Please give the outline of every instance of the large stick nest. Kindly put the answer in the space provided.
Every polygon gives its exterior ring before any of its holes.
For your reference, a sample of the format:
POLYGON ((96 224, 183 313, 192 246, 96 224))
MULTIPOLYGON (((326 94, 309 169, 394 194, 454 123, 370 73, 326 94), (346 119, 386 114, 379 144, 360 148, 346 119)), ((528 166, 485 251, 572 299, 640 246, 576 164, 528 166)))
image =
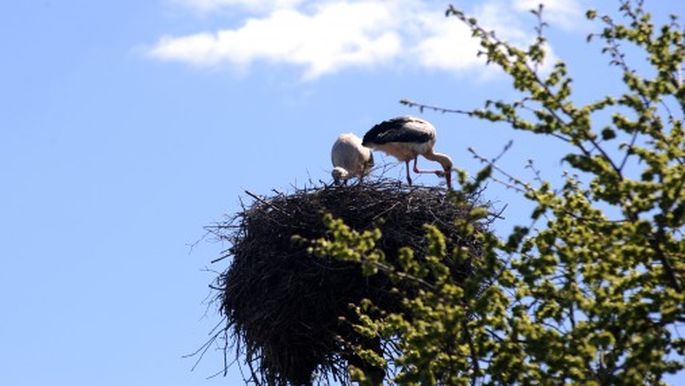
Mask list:
MULTIPOLYGON (((423 224, 434 224, 445 234, 449 250, 454 247, 468 247, 475 258, 479 255, 479 247, 473 237, 463 237, 453 224, 453 220, 465 217, 474 204, 471 200, 459 202, 446 196, 444 189, 424 187, 407 188, 391 182, 381 180, 352 186, 325 186, 298 190, 288 195, 280 193, 264 198, 251 194, 256 200, 230 220, 213 228, 219 237, 231 243, 225 257, 233 257, 230 267, 217 278, 221 310, 226 319, 225 332, 231 335, 229 339, 235 346, 237 358, 242 355, 250 370, 246 380, 257 384, 280 385, 311 384, 318 373, 319 381, 331 379, 346 382, 348 363, 361 366, 350 345, 360 345, 378 349, 379 342, 372 342, 359 336, 343 319, 354 320, 349 304, 358 304, 364 297, 385 310, 400 310, 401 303, 396 294, 389 290, 395 285, 382 275, 364 276, 358 264, 311 256, 307 253, 305 244, 292 242, 294 234, 307 239, 326 237, 327 231, 322 220, 324 213, 330 213, 358 231, 379 227, 383 236, 376 246, 385 252, 387 262, 396 263, 399 247, 412 247, 419 259, 426 254, 423 224)), ((456 281, 470 273, 471 266, 469 262, 450 266, 456 281)), ((485 224, 473 224, 481 231, 485 231, 485 224)))

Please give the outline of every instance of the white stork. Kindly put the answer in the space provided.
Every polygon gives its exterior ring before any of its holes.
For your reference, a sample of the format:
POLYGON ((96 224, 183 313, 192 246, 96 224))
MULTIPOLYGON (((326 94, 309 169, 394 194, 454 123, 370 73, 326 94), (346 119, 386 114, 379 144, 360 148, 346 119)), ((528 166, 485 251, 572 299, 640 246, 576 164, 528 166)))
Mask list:
POLYGON ((449 156, 434 151, 433 147, 436 141, 436 128, 426 120, 411 116, 403 116, 388 120, 374 126, 364 135, 362 145, 380 150, 406 163, 407 184, 412 185, 409 163, 413 158, 414 162, 413 170, 417 173, 433 173, 440 177, 445 177, 448 189, 451 189, 451 172, 453 164, 449 156), (418 154, 430 160, 440 163, 444 170, 420 170, 417 166, 418 154))
POLYGON ((373 157, 371 149, 363 146, 360 138, 354 134, 350 133, 346 133, 339 136, 333 145, 331 152, 331 160, 334 167, 332 171, 332 175, 335 182, 345 181, 350 178, 357 177, 361 180, 363 176, 368 175, 374 164, 373 157))

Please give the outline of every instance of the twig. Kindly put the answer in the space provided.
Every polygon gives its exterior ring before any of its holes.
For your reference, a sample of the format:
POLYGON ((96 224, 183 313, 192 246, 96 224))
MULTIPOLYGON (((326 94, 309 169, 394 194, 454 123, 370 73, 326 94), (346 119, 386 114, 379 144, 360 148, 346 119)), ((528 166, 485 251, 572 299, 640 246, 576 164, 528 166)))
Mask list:
POLYGON ((412 101, 408 99, 401 99, 399 102, 410 107, 417 107, 422 114, 425 109, 429 109, 437 112, 446 113, 450 113, 461 114, 471 116, 475 114, 473 111, 469 111, 456 109, 452 109, 429 105, 412 101))
POLYGON ((258 201, 278 211, 287 215, 290 215, 282 209, 277 206, 276 206, 271 203, 266 201, 260 197, 253 193, 247 190, 245 190, 246 195, 247 194, 258 201))

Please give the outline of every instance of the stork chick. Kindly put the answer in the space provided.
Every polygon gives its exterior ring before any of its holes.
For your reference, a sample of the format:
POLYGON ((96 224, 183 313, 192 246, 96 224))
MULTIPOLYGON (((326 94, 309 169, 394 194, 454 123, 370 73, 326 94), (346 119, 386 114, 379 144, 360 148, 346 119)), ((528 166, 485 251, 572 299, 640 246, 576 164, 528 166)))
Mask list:
POLYGON ((388 120, 374 126, 365 134, 362 144, 368 147, 380 150, 406 163, 406 174, 408 185, 412 185, 409 162, 414 161, 413 169, 415 173, 431 173, 446 179, 447 188, 451 190, 451 172, 453 165, 449 156, 434 151, 433 148, 436 141, 436 128, 426 120, 411 116, 403 116, 388 120), (441 164, 443 170, 420 170, 417 165, 417 159, 419 155, 441 164))
POLYGON ((362 140, 354 134, 350 133, 346 133, 339 136, 333 145, 331 152, 331 160, 334 167, 331 173, 335 182, 339 183, 353 177, 357 177, 361 180, 365 176, 369 174, 371 169, 374 165, 372 150, 362 145, 362 140))

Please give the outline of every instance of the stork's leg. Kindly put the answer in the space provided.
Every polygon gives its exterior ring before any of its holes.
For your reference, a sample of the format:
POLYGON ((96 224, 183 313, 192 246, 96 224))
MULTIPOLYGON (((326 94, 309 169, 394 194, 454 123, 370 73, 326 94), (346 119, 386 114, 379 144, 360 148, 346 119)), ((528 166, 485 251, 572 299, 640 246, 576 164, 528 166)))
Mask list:
POLYGON ((417 161, 418 157, 417 156, 414 160, 414 165, 413 169, 415 173, 427 173, 441 175, 439 174, 444 174, 444 171, 442 170, 423 170, 419 169, 417 165, 417 161))
POLYGON ((406 173, 407 181, 409 186, 412 186, 412 180, 410 176, 410 171, 409 160, 407 160, 406 162, 405 160, 406 166, 406 173))

